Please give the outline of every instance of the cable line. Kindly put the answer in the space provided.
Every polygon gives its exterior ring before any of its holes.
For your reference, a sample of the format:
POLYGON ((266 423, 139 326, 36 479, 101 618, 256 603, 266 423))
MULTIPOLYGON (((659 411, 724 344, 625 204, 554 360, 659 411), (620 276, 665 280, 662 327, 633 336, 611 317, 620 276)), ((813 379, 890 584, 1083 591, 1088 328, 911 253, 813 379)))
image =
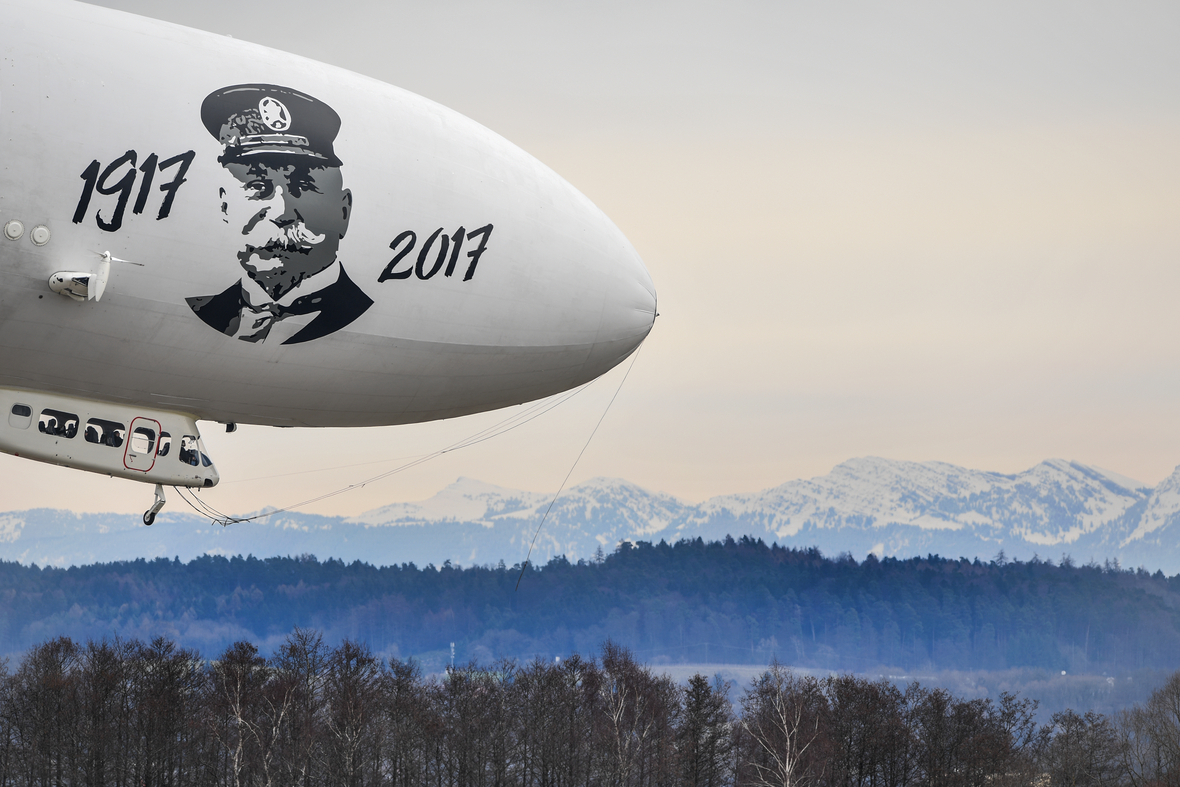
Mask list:
POLYGON ((428 454, 416 456, 409 462, 361 481, 285 507, 245 517, 237 517, 225 514, 192 493, 192 501, 181 491, 182 487, 174 487, 189 506, 201 515, 220 525, 225 526, 253 521, 307 506, 371 484, 412 468, 448 453, 470 447, 507 433, 536 419, 570 400, 594 384, 598 380, 592 380, 576 388, 550 399, 537 402, 517 413, 448 446, 428 454))
POLYGON ((628 367, 618 387, 578 455, 546 510, 532 540, 514 590, 518 590, 525 571, 529 563, 529 559, 536 540, 553 506, 560 495, 573 472, 606 416, 626 381, 637 359, 642 345, 636 350, 628 367))

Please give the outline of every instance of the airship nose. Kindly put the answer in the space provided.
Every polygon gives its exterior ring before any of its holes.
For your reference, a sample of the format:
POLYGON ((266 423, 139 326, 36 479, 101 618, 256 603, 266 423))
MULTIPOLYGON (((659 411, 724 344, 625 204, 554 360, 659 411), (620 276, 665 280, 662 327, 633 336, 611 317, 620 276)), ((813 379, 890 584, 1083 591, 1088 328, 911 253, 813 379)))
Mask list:
POLYGON ((646 268, 636 254, 634 263, 629 268, 629 285, 630 323, 628 328, 636 338, 636 347, 640 344, 652 330, 657 314, 657 296, 654 284, 646 268))
POLYGON ((654 284, 638 253, 624 237, 619 233, 610 266, 613 272, 612 293, 603 312, 602 336, 617 354, 615 363, 630 355, 645 339, 653 328, 656 315, 657 297, 654 284))

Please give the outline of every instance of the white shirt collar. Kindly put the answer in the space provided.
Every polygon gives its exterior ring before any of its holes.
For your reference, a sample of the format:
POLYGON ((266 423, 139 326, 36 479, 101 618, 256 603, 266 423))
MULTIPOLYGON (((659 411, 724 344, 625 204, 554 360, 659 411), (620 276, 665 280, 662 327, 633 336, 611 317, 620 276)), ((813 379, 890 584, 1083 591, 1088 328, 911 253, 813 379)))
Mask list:
POLYGON ((341 268, 340 260, 335 260, 328 267, 306 278, 298 285, 278 299, 274 299, 253 279, 247 276, 242 278, 241 285, 243 298, 252 309, 261 310, 272 304, 287 308, 298 298, 318 292, 336 283, 340 278, 341 268))

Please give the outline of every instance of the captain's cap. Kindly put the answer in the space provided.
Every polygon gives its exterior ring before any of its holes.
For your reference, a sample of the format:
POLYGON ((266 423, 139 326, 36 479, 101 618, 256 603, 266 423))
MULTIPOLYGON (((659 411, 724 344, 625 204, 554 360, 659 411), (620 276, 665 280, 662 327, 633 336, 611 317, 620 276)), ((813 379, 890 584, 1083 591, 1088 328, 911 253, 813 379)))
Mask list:
POLYGON ((222 88, 210 94, 204 99, 201 109, 201 119, 210 134, 225 146, 224 154, 218 159, 221 163, 242 162, 261 157, 295 157, 313 160, 323 166, 341 166, 333 150, 333 144, 341 124, 340 118, 330 106, 309 95, 285 87, 263 84, 246 84, 222 88))

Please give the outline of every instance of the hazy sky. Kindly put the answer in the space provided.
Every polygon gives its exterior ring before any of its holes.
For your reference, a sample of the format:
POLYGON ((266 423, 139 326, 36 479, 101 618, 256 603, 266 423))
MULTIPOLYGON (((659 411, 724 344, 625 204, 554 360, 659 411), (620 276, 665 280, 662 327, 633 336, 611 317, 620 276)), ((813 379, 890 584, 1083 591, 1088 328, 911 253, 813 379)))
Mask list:
MULTIPOLYGON (((1180 36, 1180 6, 1172 2, 806 3, 782 2, 356 2, 224 0, 105 0, 107 5, 291 51, 375 77, 431 98, 487 125, 551 166, 603 208, 637 246, 656 282, 661 315, 624 388, 571 480, 614 475, 695 501, 825 473, 845 458, 872 455, 1014 472, 1053 456, 1094 464, 1155 484, 1180 464, 1180 36)), ((347 484, 449 444, 504 417, 492 414, 436 424, 368 430, 282 430, 245 427, 229 436, 206 424, 206 442, 224 480, 206 499, 228 511, 280 506, 347 484)), ((311 510, 351 514, 392 501, 425 498, 461 475, 534 491, 555 491, 620 381, 622 367, 561 408, 500 439, 457 452, 311 510)), ((64 504, 79 510, 143 510, 151 487, 4 458, 5 509, 64 504)))

